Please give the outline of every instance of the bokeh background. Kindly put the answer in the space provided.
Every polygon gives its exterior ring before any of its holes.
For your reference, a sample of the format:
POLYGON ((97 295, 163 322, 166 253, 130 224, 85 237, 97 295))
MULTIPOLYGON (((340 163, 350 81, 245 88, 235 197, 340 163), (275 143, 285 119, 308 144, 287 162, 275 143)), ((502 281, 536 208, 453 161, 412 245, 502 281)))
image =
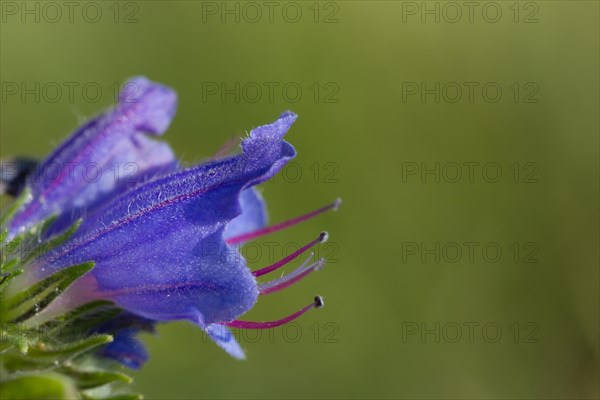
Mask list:
POLYGON ((332 236, 317 252, 330 260, 328 268, 286 291, 262 299, 245 319, 266 320, 280 317, 307 303, 314 294, 324 294, 328 307, 308 314, 289 327, 260 332, 237 332, 249 358, 244 363, 231 359, 193 326, 181 322, 160 327, 158 336, 144 336, 152 354, 149 364, 136 374, 135 386, 150 399, 198 398, 599 398, 599 116, 599 3, 595 1, 473 2, 472 9, 460 2, 349 1, 241 2, 160 1, 118 2, 75 2, 72 15, 62 2, 2 1, 0 64, 2 95, 0 124, 1 156, 24 155, 43 157, 82 120, 113 104, 115 89, 128 77, 141 74, 174 87, 180 95, 179 113, 165 137, 185 162, 196 163, 216 152, 224 142, 291 109, 301 115, 288 137, 300 153, 293 165, 262 188, 274 223, 343 197, 342 209, 260 240, 244 250, 252 266, 264 266, 313 238, 323 228, 332 236))

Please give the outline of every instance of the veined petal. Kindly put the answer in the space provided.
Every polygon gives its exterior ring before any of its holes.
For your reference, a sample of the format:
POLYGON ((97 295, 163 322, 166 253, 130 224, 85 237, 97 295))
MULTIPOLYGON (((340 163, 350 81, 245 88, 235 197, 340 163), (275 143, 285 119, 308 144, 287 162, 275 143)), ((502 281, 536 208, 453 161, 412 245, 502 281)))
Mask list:
MULTIPOLYGON (((242 213, 240 193, 252 186, 268 179, 296 154, 294 148, 281 139, 296 118, 296 114, 286 113, 273 123, 254 129, 242 143, 242 154, 179 171, 139 186, 120 196, 88 217, 70 241, 39 261, 45 272, 36 271, 37 278, 82 260, 95 260, 95 267, 90 273, 91 279, 82 280, 97 297, 112 300, 125 309, 142 317, 160 321, 186 319, 204 327, 211 323, 232 320, 252 307, 258 296, 256 282, 240 253, 224 241, 223 232, 228 223, 242 213)), ((69 288, 63 295, 68 297, 69 288)))
POLYGON ((62 214, 62 219, 57 223, 61 226, 68 225, 81 214, 81 210, 90 208, 103 200, 116 188, 121 190, 151 176, 173 170, 178 165, 169 145, 148 138, 147 134, 160 135, 167 129, 176 110, 177 99, 174 90, 141 77, 130 81, 121 92, 118 105, 80 127, 40 165, 36 172, 28 181, 32 194, 32 199, 12 220, 11 235, 53 214, 62 214))

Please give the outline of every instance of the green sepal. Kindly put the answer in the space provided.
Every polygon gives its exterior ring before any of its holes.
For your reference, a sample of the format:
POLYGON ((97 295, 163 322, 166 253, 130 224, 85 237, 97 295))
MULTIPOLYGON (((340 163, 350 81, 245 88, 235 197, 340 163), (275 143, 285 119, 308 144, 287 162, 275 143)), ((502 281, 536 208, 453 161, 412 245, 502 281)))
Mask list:
POLYGON ((2 381, 0 388, 0 398, 3 400, 21 400, 25 399, 29 400, 66 399, 78 399, 76 387, 70 379, 63 375, 50 372, 22 375, 2 381))
POLYGON ((8 224, 8 223, 21 207, 32 199, 31 192, 29 188, 25 188, 23 192, 10 206, 6 212, 0 216, 0 226, 4 226, 8 224))
POLYGON ((82 397, 83 400, 140 400, 144 398, 141 394, 131 393, 126 393, 106 395, 96 395, 95 393, 83 392, 82 397))
POLYGON ((19 260, 17 259, 11 259, 11 260, 3 264, 1 268, 1 272, 6 272, 10 271, 19 264, 19 260))
MULTIPOLYGON (((43 242, 38 246, 33 248, 29 255, 22 260, 23 263, 25 263, 37 256, 39 257, 51 250, 55 248, 63 243, 72 236, 82 223, 82 219, 79 219, 74 223, 64 232, 58 235, 52 237, 43 242)), ((54 218, 45 221, 41 227, 40 232, 45 232, 48 227, 54 222, 54 218)))
POLYGON ((48 277, 8 298, 3 300, 2 321, 21 322, 35 315, 49 304, 72 283, 77 279, 92 269, 95 263, 88 262, 61 269, 48 277), (30 307, 23 311, 18 311, 18 309, 28 305, 28 303, 33 303, 30 307))
POLYGON ((88 334, 95 328, 115 317, 120 314, 122 310, 109 301, 95 301, 86 304, 76 309, 58 317, 39 326, 39 330, 47 333, 49 337, 60 339, 66 336, 71 339, 83 335, 88 334))
POLYGON ((29 350, 28 357, 37 360, 47 360, 51 362, 62 361, 70 359, 103 345, 113 342, 113 336, 106 334, 95 334, 84 339, 60 345, 59 344, 47 345, 41 342, 31 346, 29 350))
POLYGON ((0 248, 1 259, 1 263, 4 264, 9 261, 16 260, 20 260, 20 257, 16 256, 8 258, 11 255, 16 254, 16 251, 19 247, 25 241, 26 233, 21 234, 16 236, 7 242, 5 243, 3 242, 0 248))
POLYGON ((18 269, 10 272, 4 272, 0 273, 0 290, 7 286, 10 281, 23 273, 25 271, 22 269, 18 269))
POLYGON ((57 217, 53 215, 22 232, 18 234, 7 242, 6 243, 2 242, 0 249, 2 263, 15 259, 19 260, 24 259, 31 260, 36 254, 40 256, 43 254, 40 249, 36 249, 37 245, 41 242, 41 236, 51 225, 55 221, 57 217), (20 247, 22 252, 16 252, 20 247), (26 257, 21 256, 26 255, 26 257))
POLYGON ((142 399, 141 395, 127 393, 125 386, 133 380, 118 370, 122 367, 114 361, 101 357, 96 350, 113 341, 113 335, 97 333, 98 327, 119 315, 123 311, 111 302, 103 301, 92 302, 59 316, 38 324, 33 317, 52 302, 74 282, 92 269, 95 263, 89 262, 62 268, 53 274, 27 287, 25 279, 13 280, 24 271, 37 270, 40 266, 34 264, 46 254, 69 240, 82 223, 80 219, 63 232, 48 238, 48 230, 56 220, 56 215, 51 216, 9 238, 10 219, 32 198, 28 188, 0 218, 0 400, 27 399, 94 399, 117 400, 142 399), (19 289, 10 287, 14 281, 19 289))
POLYGON ((132 383, 133 379, 129 376, 123 373, 103 370, 84 370, 71 367, 63 367, 57 370, 71 377, 79 389, 89 389, 111 383, 122 382, 128 384, 132 383))

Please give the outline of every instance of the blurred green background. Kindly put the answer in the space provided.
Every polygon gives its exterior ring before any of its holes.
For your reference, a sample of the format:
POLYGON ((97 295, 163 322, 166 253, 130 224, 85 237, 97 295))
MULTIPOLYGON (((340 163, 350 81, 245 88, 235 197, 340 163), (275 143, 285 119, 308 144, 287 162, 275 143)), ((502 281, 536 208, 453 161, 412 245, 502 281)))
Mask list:
POLYGON ((145 336, 152 359, 136 376, 136 388, 150 398, 599 398, 599 159, 599 5, 598 1, 476 2, 409 2, 391 1, 201 2, 197 1, 75 2, 72 15, 62 2, 2 2, 1 49, 1 156, 24 155, 44 156, 82 120, 114 102, 115 85, 138 73, 174 87, 180 95, 179 114, 165 137, 185 162, 194 163, 216 152, 224 141, 291 109, 301 115, 287 137, 300 153, 293 165, 263 187, 273 223, 315 208, 341 195, 345 203, 340 210, 264 239, 243 250, 253 266, 265 266, 326 228, 332 237, 317 252, 330 258, 330 266, 287 291, 263 298, 244 319, 263 320, 278 318, 307 303, 313 294, 324 294, 328 307, 308 314, 288 327, 262 332, 237 332, 249 358, 244 363, 231 359, 193 326, 179 322, 160 327, 158 336, 145 336))

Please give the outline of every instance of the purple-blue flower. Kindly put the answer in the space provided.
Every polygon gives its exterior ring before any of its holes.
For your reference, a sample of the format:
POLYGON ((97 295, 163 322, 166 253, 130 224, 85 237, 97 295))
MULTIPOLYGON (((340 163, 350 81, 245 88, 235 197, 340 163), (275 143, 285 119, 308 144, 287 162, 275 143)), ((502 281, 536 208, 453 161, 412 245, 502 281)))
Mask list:
POLYGON ((135 78, 127 87, 136 89, 134 95, 122 93, 119 103, 112 109, 84 124, 43 162, 27 183, 32 197, 14 217, 9 233, 11 237, 52 215, 58 216, 49 229, 50 234, 62 232, 81 217, 83 223, 65 243, 40 257, 22 278, 28 282, 37 281, 73 264, 94 261, 95 267, 71 286, 46 311, 48 315, 96 300, 111 300, 124 310, 124 314, 98 328, 99 332, 114 332, 115 341, 103 349, 103 354, 134 368, 139 367, 147 358, 146 351, 136 338, 138 332, 159 322, 175 320, 188 320, 206 331, 213 340, 234 357, 243 358, 244 354, 227 327, 251 329, 278 326, 295 318, 312 308, 323 306, 323 300, 317 296, 313 302, 290 316, 271 322, 242 321, 237 318, 253 307, 259 296, 279 291, 324 266, 324 259, 313 262, 310 258, 290 274, 259 284, 256 278, 278 269, 327 238, 325 231, 306 245, 278 262, 252 272, 239 252, 239 245, 263 235, 277 231, 339 206, 339 201, 307 214, 273 226, 266 226, 267 216, 264 202, 255 186, 273 177, 297 152, 283 138, 298 116, 287 111, 272 123, 254 128, 241 143, 241 153, 187 168, 181 168, 168 145, 153 138, 166 131, 174 115, 177 101, 173 90, 143 78, 135 78), (99 177, 92 171, 102 171, 99 177))
POLYGON ((54 214, 58 214, 62 221, 54 229, 65 228, 75 218, 81 215, 85 209, 89 209, 105 201, 117 191, 140 180, 177 169, 177 161, 169 146, 151 138, 165 133, 176 111, 177 97, 173 90, 140 77, 130 81, 126 87, 135 89, 124 90, 116 107, 90 120, 80 127, 39 166, 28 181, 33 200, 13 219, 11 233, 24 229, 54 214))

